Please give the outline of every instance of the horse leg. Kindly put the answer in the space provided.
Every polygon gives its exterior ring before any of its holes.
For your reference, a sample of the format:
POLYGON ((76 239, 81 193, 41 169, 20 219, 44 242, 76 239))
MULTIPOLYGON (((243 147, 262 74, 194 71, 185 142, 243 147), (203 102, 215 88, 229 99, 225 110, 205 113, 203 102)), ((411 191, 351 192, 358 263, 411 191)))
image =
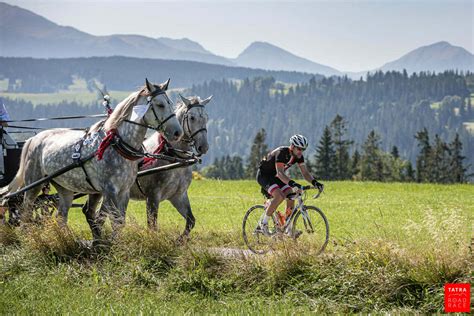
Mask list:
POLYGON ((65 226, 67 225, 68 217, 68 212, 72 204, 74 197, 74 192, 71 191, 53 182, 53 184, 57 191, 59 196, 59 201, 57 217, 59 221, 59 223, 65 226))
POLYGON ((156 231, 157 229, 157 218, 160 200, 160 199, 157 194, 153 194, 152 196, 147 196, 146 202, 147 220, 148 228, 156 231))
POLYGON ((29 222, 33 221, 33 215, 34 203, 36 199, 36 198, 41 190, 41 186, 37 186, 25 192, 24 197, 23 204, 21 208, 20 215, 19 217, 21 221, 29 222))
POLYGON ((101 194, 90 194, 88 199, 86 203, 84 205, 82 209, 83 212, 90 227, 93 237, 94 240, 100 239, 101 235, 101 225, 98 224, 96 220, 96 214, 97 206, 99 203, 101 198, 101 194))
MULTIPOLYGON (((34 203, 42 187, 40 186, 35 186, 29 190, 24 193, 24 196, 22 206, 19 210, 19 220, 22 221, 31 222, 33 219, 33 215, 34 203)), ((39 161, 31 159, 25 162, 25 175, 24 173, 25 181, 25 185, 28 185, 36 181, 42 177, 41 167, 39 161)))
POLYGON ((175 196, 170 199, 170 201, 172 204, 178 211, 183 217, 186 221, 186 224, 185 229, 182 235, 184 236, 188 236, 195 225, 195 219, 192 213, 192 211, 187 193, 188 192, 185 192, 181 195, 175 196))
POLYGON ((125 224, 125 218, 126 208, 128 204, 129 198, 129 191, 119 194, 121 195, 104 194, 104 200, 102 204, 101 212, 107 212, 111 220, 113 232, 112 238, 116 238, 121 229, 125 224))

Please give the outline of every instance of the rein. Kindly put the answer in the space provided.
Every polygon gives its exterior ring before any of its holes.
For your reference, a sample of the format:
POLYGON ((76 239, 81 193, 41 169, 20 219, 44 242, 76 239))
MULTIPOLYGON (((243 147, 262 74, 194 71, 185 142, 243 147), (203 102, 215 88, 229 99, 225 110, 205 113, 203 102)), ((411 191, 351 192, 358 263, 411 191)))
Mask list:
MULTIPOLYGON (((138 150, 124 141, 123 140, 118 133, 119 132, 115 129, 107 132, 106 137, 102 141, 97 151, 98 160, 102 159, 104 153, 108 146, 112 145, 119 154, 123 157, 128 160, 134 161, 142 158, 147 157, 147 153, 144 151, 143 146, 138 150)), ((147 106, 151 108, 155 117, 156 121, 160 122, 155 128, 146 122, 144 116, 143 118, 144 124, 133 121, 126 119, 124 122, 159 131, 167 121, 176 116, 175 112, 171 114, 161 122, 154 108, 151 103, 154 98, 159 95, 166 95, 166 91, 160 91, 156 90, 147 96, 147 106)), ((107 101, 109 100, 105 100, 104 103, 107 101)))

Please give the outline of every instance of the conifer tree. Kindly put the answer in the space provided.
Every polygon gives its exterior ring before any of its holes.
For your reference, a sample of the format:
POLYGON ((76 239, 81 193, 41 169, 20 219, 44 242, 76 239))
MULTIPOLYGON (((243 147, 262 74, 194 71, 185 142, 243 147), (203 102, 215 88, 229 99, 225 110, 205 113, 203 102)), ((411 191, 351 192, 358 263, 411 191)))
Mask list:
POLYGON ((398 159, 399 157, 399 153, 398 148, 397 146, 393 146, 391 152, 391 154, 393 158, 398 159))
POLYGON ((333 180, 335 173, 335 155, 334 144, 332 140, 331 131, 327 125, 324 130, 323 135, 316 150, 315 163, 315 171, 317 179, 326 180, 333 180))
POLYGON ((438 134, 436 134, 433 148, 432 152, 430 174, 429 178, 430 182, 441 183, 447 183, 450 181, 449 168, 449 149, 446 143, 442 141, 442 140, 438 134))
POLYGON ((347 131, 347 121, 341 116, 338 113, 333 120, 330 125, 335 151, 335 173, 334 178, 337 180, 349 179, 351 175, 350 166, 349 146, 354 142, 344 138, 347 131))
POLYGON ((352 156, 351 163, 351 173, 353 179, 355 177, 359 174, 360 170, 360 166, 359 168, 360 162, 360 158, 361 158, 358 150, 356 149, 353 154, 352 156))
POLYGON ((421 149, 419 154, 416 160, 416 182, 426 182, 430 180, 431 163, 432 149, 430 144, 428 131, 425 127, 424 129, 418 132, 415 137, 418 141, 418 145, 421 149))
POLYGON ((379 147, 380 141, 380 137, 373 129, 369 134, 367 138, 362 147, 363 151, 361 161, 361 176, 363 180, 380 181, 384 180, 383 165, 382 156, 379 147))
POLYGON ((459 138, 459 134, 456 133, 454 140, 449 144, 450 152, 451 152, 450 159, 450 164, 449 162, 450 168, 449 173, 451 177, 451 181, 455 183, 463 183, 467 181, 468 176, 466 173, 469 167, 464 165, 464 160, 467 158, 461 154, 463 149, 462 143, 459 138))
POLYGON ((268 147, 265 142, 266 136, 266 131, 262 128, 256 135, 253 142, 247 164, 245 170, 245 174, 246 178, 255 178, 257 171, 259 163, 263 157, 268 153, 268 147))

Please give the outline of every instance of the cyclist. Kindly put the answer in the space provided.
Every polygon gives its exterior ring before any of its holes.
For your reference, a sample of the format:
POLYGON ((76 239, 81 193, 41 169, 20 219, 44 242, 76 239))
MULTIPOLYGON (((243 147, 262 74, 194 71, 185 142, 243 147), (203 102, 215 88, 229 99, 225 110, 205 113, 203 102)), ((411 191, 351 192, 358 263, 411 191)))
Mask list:
MULTIPOLYGON (((292 188, 296 188, 300 189, 302 186, 289 178, 285 171, 293 165, 297 163, 303 177, 314 186, 318 188, 321 192, 324 186, 313 177, 306 167, 303 155, 304 150, 308 147, 308 141, 304 136, 297 134, 290 137, 290 146, 282 146, 275 149, 266 155, 260 163, 257 173, 257 181, 262 188, 262 192, 268 198, 272 198, 271 202, 266 208, 266 212, 260 223, 260 228, 265 235, 269 235, 268 226, 268 221, 277 208, 286 198, 292 188)), ((289 215, 294 206, 294 200, 287 200, 287 208, 286 215, 289 215)))

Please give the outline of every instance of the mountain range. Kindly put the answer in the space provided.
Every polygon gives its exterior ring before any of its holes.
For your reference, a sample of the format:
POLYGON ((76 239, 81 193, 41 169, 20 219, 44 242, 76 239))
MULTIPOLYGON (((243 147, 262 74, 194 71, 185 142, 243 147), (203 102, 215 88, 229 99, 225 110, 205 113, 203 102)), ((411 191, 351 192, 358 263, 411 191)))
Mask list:
MULTIPOLYGON (((145 58, 194 61, 229 66, 234 66, 272 70, 280 70, 322 74, 328 76, 346 74, 351 77, 357 77, 364 75, 367 71, 355 73, 342 71, 293 54, 281 48, 266 42, 253 42, 236 58, 232 59, 214 54, 198 43, 186 38, 180 39, 174 39, 163 37, 155 38, 139 35, 129 35, 119 34, 104 36, 97 36, 81 31, 69 26, 62 26, 30 11, 19 7, 0 2, 0 56, 11 57, 54 58, 88 57, 95 56, 123 56, 145 58)), ((409 52, 398 59, 387 63, 376 69, 370 71, 381 70, 385 71, 406 69, 409 73, 423 71, 434 71, 438 72, 449 69, 467 70, 474 71, 474 55, 462 47, 454 46, 444 41, 421 47, 409 52)))

